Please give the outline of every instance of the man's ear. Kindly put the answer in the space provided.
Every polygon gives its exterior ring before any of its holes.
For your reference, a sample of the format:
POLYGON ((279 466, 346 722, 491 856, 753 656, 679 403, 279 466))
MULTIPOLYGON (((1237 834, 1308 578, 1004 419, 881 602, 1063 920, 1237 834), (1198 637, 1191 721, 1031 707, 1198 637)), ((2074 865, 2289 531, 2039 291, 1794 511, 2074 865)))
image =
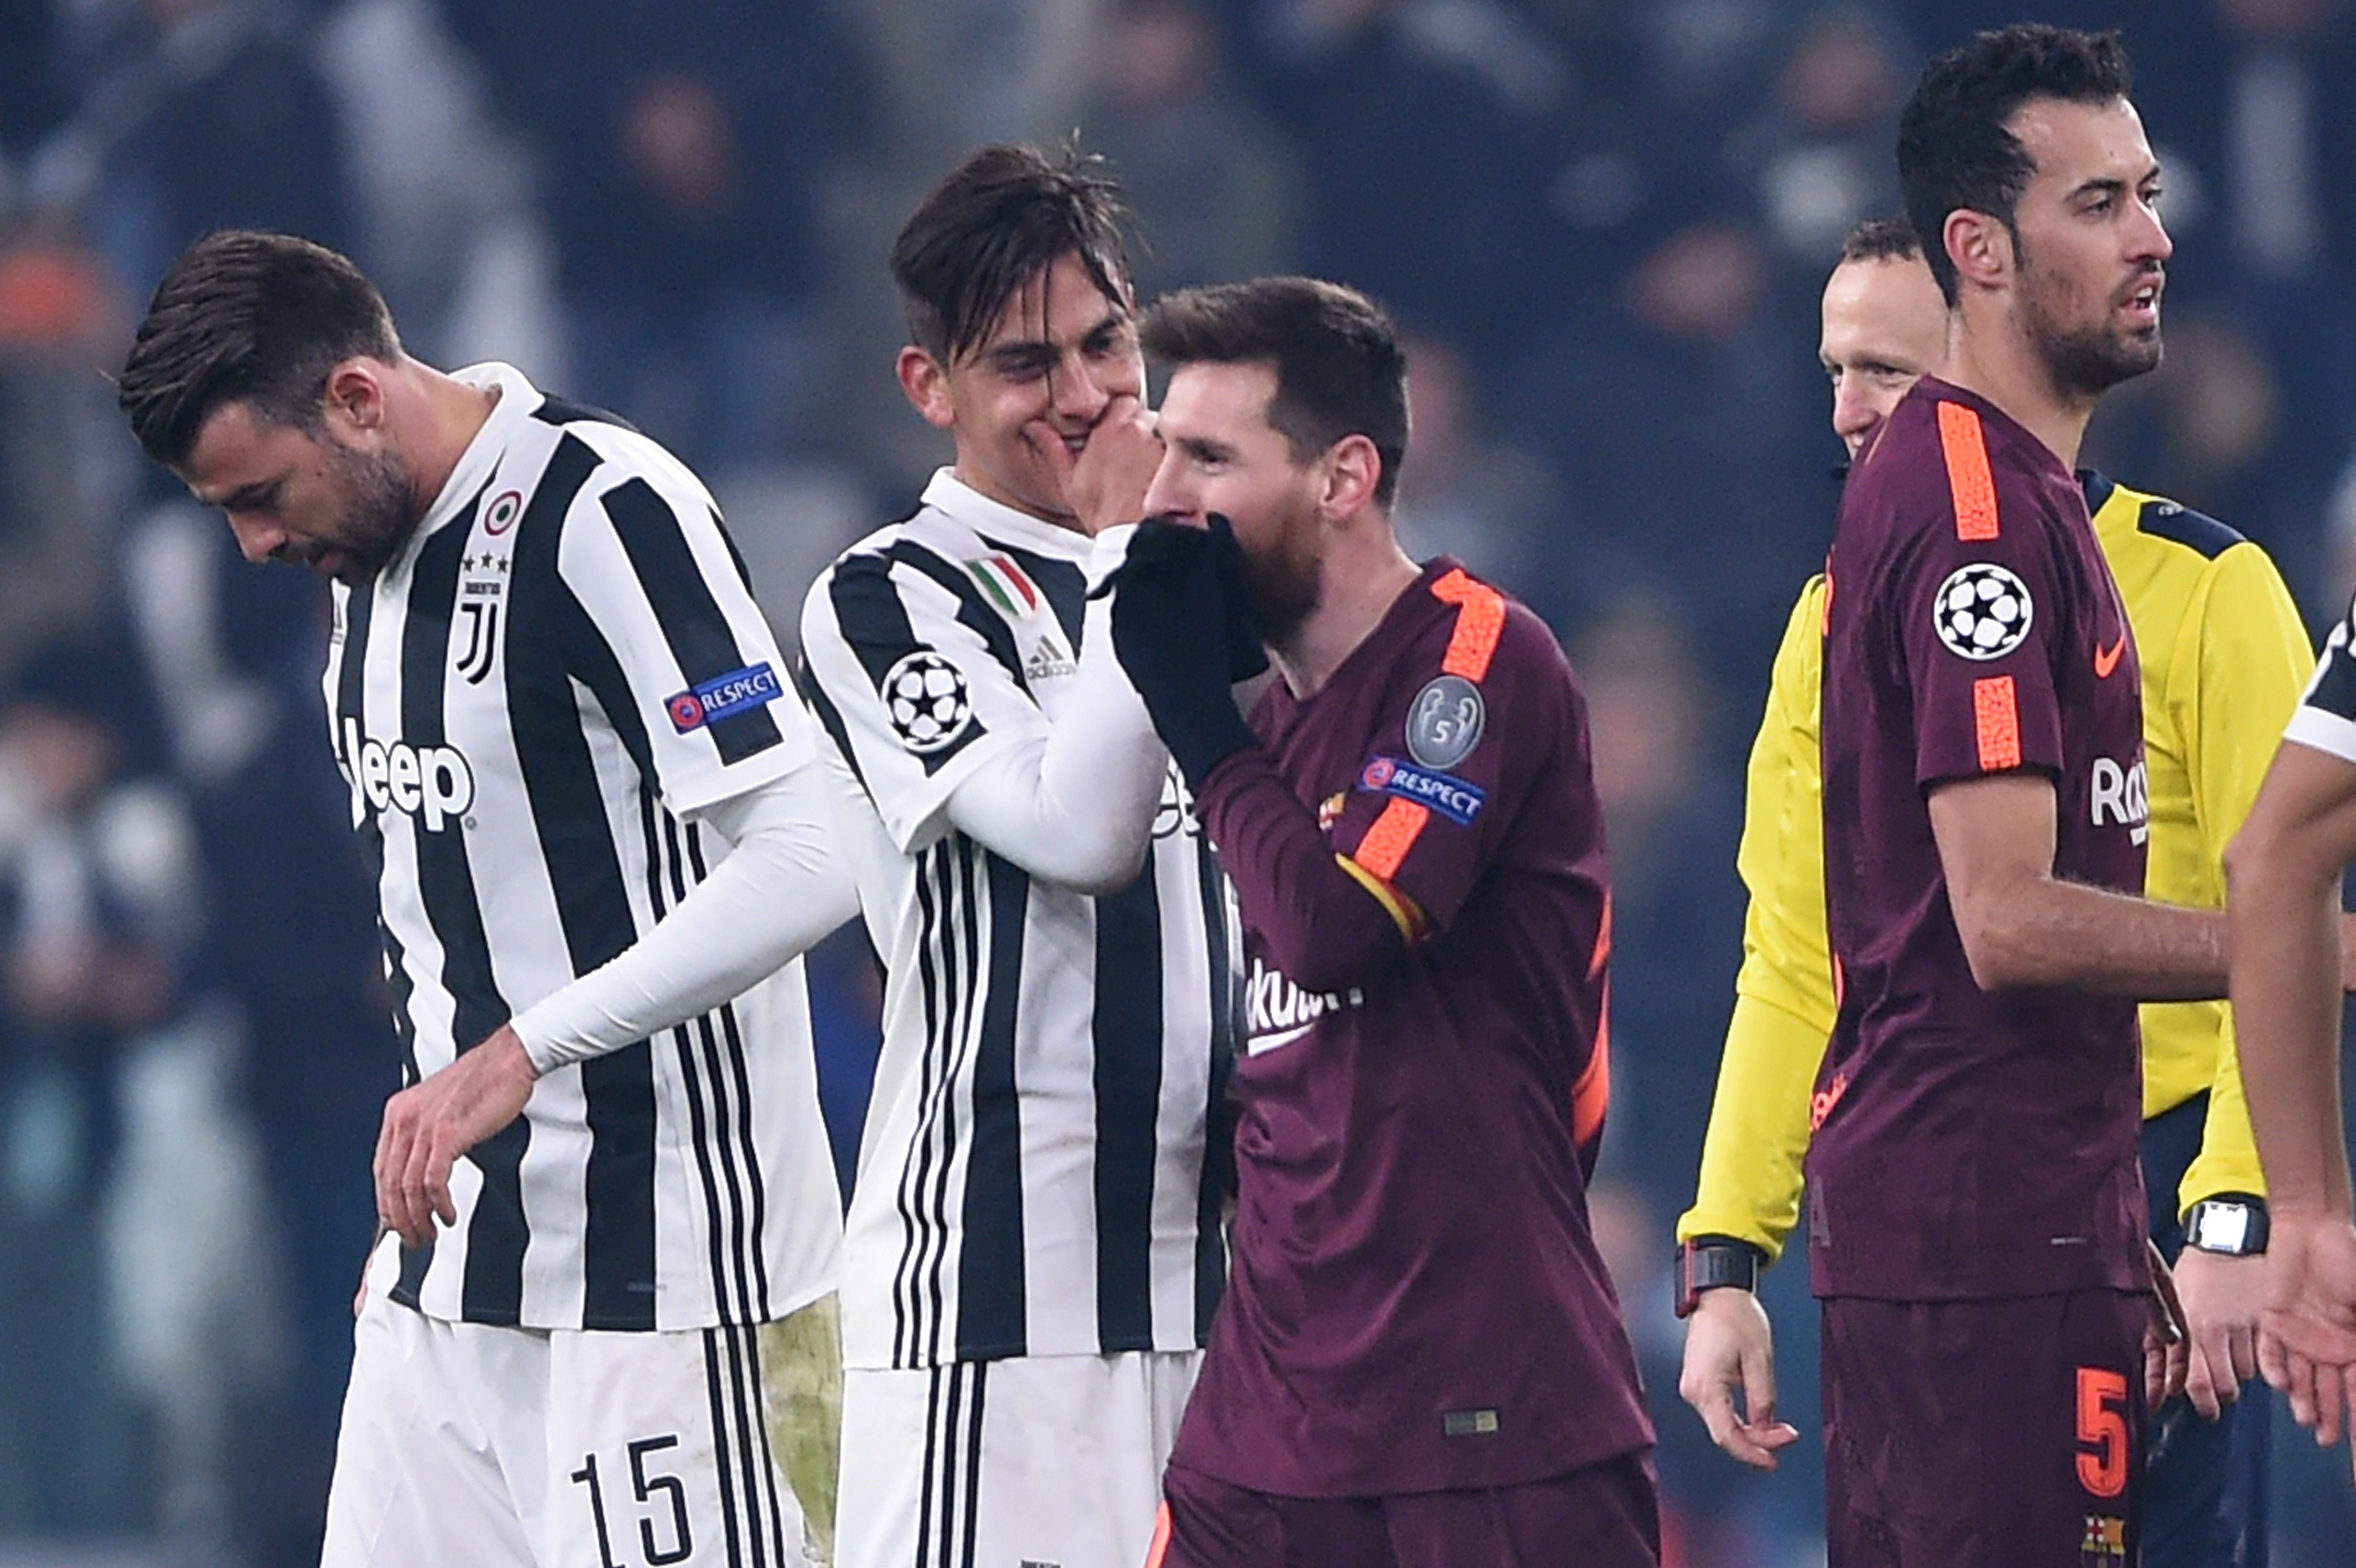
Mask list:
POLYGON ((1382 459, 1370 437, 1355 433, 1343 438, 1328 450, 1323 460, 1325 474, 1318 505, 1328 517, 1338 520, 1355 514, 1373 502, 1383 470, 1382 459))
POLYGON ((1983 288, 2001 288, 2011 280, 2018 262, 2010 228, 1996 217, 1966 208, 1952 210, 1943 226, 1942 237, 1947 255, 1963 282, 1983 288))
POLYGON ((902 347, 894 368, 903 390, 910 404, 929 424, 946 431, 954 425, 955 409, 947 368, 928 352, 914 344, 902 347))
POLYGON ((329 420, 357 431, 380 431, 384 422, 387 403, 386 377, 390 368, 381 361, 369 357, 357 355, 337 364, 328 374, 325 393, 325 414, 329 420))

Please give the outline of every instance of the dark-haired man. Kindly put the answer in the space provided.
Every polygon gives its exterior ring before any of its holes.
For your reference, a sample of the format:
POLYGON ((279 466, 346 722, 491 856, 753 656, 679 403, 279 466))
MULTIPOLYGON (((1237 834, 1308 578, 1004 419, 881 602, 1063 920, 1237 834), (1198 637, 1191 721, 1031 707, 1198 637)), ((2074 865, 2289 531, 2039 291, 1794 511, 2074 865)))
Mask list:
MULTIPOLYGON (((1774 1422, 1775 1378, 1768 1319, 1751 1292, 1797 1222, 1813 1086, 1837 1009, 1826 939, 1818 715, 1825 585, 1820 576, 1804 588, 1775 660, 1765 715, 1753 748, 1740 869, 1751 894, 1745 952, 1694 1205, 1677 1223, 1684 1276, 1719 1282, 1683 1291, 1678 1307, 1689 1315, 1682 1391, 1730 1455, 1765 1468, 1797 1433, 1774 1422)), ((2236 1070, 2232 1017, 2220 1002, 2150 1005, 2140 1015, 2145 1072, 2143 1155, 2154 1242, 2173 1263, 2191 1340, 2186 1402, 2152 1412, 2146 1563, 2219 1568, 2265 1561, 2266 1403, 2237 1402, 2254 1366, 2254 1334, 2264 1275, 2265 1194, 2236 1070)), ((2267 740, 2296 702, 2308 646, 2291 596, 2263 550, 2212 519, 2082 472, 2092 522, 2141 648, 2150 830, 2146 893, 2163 901, 2214 910, 2223 903, 2222 851, 2255 793, 2267 740)), ((1833 424, 1854 455, 1915 380, 1944 355, 1948 312, 1910 224, 1900 219, 1860 225, 1824 291, 1822 357, 1833 384, 1833 424)))
POLYGON ((1112 656, 1094 587, 1120 559, 1161 449, 1147 421, 1119 196, 1094 160, 991 146, 953 170, 908 219, 892 254, 911 330, 897 366, 909 402, 955 445, 914 516, 852 546, 814 584, 804 609, 805 691, 830 741, 825 756, 871 935, 885 963, 884 1040, 847 1227, 841 1568, 905 1568, 906 1563, 1137 1564, 1145 1557, 1165 1459, 1225 1276, 1216 1183, 1205 1160, 1215 1061, 1231 1051, 1234 1006, 1227 891, 1142 708, 1112 656))
MULTIPOLYGON (((610 418, 545 396, 503 364, 444 374, 404 354, 379 293, 344 258, 296 238, 235 230, 208 237, 177 261, 158 287, 120 379, 120 400, 143 447, 226 514, 247 559, 296 563, 335 580, 326 701, 355 827, 379 882, 380 926, 408 1086, 388 1102, 374 1170, 386 1237, 368 1270, 329 1503, 324 1563, 610 1563, 617 1549, 678 1563, 735 1563, 752 1541, 773 1562, 820 1555, 832 1482, 826 1464, 788 1476, 771 1452, 765 1408, 792 1387, 831 1386, 840 1220, 796 955, 852 912, 852 886, 833 852, 814 740, 704 487, 658 444, 610 418), (799 1346, 788 1381, 768 1352, 799 1346)), ((828 1458, 831 1397, 798 1437, 828 1458)))
POLYGON ((1390 515, 1408 436, 1404 358, 1387 316, 1356 292, 1311 279, 1279 279, 1178 293, 1148 315, 1146 347, 1175 367, 1159 421, 1169 449, 1145 500, 1146 522, 1113 594, 1112 636, 1236 883, 1248 956, 1248 1034, 1236 1066, 1237 1200, 1233 1279, 1165 1478, 1167 1568, 1323 1563, 1425 1568, 1576 1562, 1597 1568, 1649 1568, 1659 1555, 1655 1492, 1633 1353, 1590 1227, 1585 1198, 1608 1100, 1609 881, 1582 696, 1550 632, 1527 610, 1444 558, 1419 567, 1399 549, 1390 515), (1280 674, 1246 723, 1230 699, 1217 646, 1238 621, 1257 627, 1280 674))
POLYGON ((1837 1011, 1812 1102, 1807 1171, 1811 1274, 1824 1307, 1827 1523, 1833 1563, 2081 1565, 2089 1554, 2132 1561, 2140 1550, 2144 1413, 2180 1381, 2182 1352, 2156 1324, 2138 1150, 2141 1114, 2135 1001, 2216 997, 2222 969, 2222 916, 2141 899, 2150 814, 2137 652, 2071 464, 2101 392, 2159 363, 2158 302, 2170 246, 2154 207, 2159 173, 2128 95, 2131 69, 2117 38, 2028 25, 1980 35, 1927 67, 1901 114, 1898 160, 1907 211, 1953 315, 1945 359, 1897 402, 1851 467, 1827 569, 1821 742, 1827 933, 1837 1011))

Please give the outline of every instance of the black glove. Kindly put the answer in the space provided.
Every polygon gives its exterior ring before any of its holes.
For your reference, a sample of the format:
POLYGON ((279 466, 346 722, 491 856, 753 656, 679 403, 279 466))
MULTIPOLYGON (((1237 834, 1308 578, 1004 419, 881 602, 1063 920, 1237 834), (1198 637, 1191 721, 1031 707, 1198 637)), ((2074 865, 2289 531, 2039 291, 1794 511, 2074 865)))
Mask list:
MULTIPOLYGON (((1233 700, 1227 675, 1233 645, 1217 555, 1221 543, 1209 530, 1156 519, 1141 524, 1112 581, 1111 633, 1115 654, 1190 788, 1197 790, 1221 761, 1258 742, 1233 700)), ((1230 532, 1224 548, 1235 549, 1230 532)))
POLYGON ((1266 672, 1269 663, 1252 606, 1252 595, 1245 560, 1227 517, 1213 512, 1207 517, 1213 556, 1226 605, 1226 626, 1228 679, 1232 684, 1252 679, 1266 672))

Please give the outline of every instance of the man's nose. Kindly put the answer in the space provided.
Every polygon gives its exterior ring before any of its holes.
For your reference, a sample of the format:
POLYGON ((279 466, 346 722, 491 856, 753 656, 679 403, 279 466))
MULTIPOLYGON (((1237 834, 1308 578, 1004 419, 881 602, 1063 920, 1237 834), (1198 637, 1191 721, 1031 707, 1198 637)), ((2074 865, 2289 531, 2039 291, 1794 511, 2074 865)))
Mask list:
POLYGON ((231 512, 227 517, 241 557, 249 562, 260 564, 272 559, 289 540, 284 529, 253 514, 231 512))
POLYGON ((1054 411, 1091 421, 1100 415, 1110 399, 1086 357, 1075 351, 1059 356, 1050 378, 1050 407, 1054 411))
POLYGON ((1191 518, 1194 510, 1184 494, 1179 479, 1178 453, 1172 450, 1165 453, 1142 501, 1143 514, 1149 517, 1191 518))
POLYGON ((1876 421, 1875 411, 1867 397, 1860 390, 1854 390, 1845 384, 1834 392, 1832 423, 1837 434, 1846 441, 1855 442, 1869 432, 1876 421))

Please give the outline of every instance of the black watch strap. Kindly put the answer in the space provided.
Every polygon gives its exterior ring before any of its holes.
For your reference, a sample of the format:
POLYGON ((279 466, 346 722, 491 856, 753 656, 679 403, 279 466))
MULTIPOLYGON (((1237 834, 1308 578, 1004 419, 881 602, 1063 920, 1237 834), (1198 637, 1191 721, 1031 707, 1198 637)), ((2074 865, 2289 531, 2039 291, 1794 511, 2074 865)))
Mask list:
POLYGON ((2269 1237, 2269 1223, 2265 1200, 2251 1194, 2223 1193, 2194 1203, 2185 1218, 2185 1237, 2188 1247, 2221 1255, 2242 1256, 2264 1254, 2269 1237))
POLYGON ((1766 1253, 1753 1243, 1720 1235, 1702 1235, 1682 1243, 1678 1248, 1675 1279, 1675 1311, 1679 1318, 1691 1315, 1702 1292, 1718 1287, 1738 1287, 1755 1294, 1759 1277, 1766 1263, 1766 1253))

